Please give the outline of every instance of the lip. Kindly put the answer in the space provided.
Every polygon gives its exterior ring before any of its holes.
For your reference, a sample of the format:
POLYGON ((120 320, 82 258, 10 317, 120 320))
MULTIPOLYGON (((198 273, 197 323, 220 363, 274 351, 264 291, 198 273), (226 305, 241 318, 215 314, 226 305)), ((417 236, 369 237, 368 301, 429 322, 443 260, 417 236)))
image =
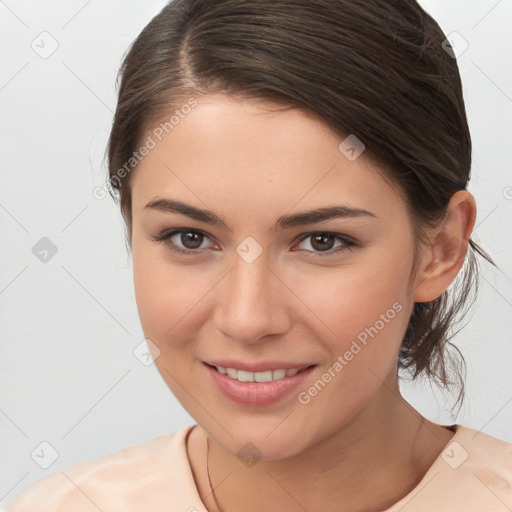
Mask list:
MULTIPOLYGON (((315 369, 316 365, 308 367, 292 376, 281 379, 275 381, 259 383, 255 382, 241 382, 226 375, 222 374, 208 364, 203 362, 204 367, 215 386, 227 397, 237 403, 252 406, 265 406, 276 402, 280 400, 290 393, 295 388, 302 384, 315 369)), ((226 366, 231 368, 244 369, 236 366, 226 366)), ((271 365, 266 364, 265 369, 270 369, 271 365)), ((285 369, 282 365, 274 369, 285 369)), ((247 371, 265 371, 263 370, 244 370, 247 371)), ((300 364, 289 368, 298 368, 300 364)), ((221 364, 215 364, 215 366, 224 366, 221 364)), ((244 365, 246 369, 249 365, 244 365)))
POLYGON ((256 372, 271 371, 279 369, 285 369, 287 370, 296 368, 301 369, 306 368, 315 363, 301 363, 270 361, 265 361, 257 363, 253 363, 249 364, 244 362, 231 360, 216 360, 214 361, 203 361, 208 365, 227 368, 231 368, 251 372, 256 372))

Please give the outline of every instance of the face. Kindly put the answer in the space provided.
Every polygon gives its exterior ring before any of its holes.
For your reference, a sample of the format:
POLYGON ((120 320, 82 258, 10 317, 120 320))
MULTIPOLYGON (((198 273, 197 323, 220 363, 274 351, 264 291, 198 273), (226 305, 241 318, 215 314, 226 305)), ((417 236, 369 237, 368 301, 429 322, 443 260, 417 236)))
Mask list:
MULTIPOLYGON (((157 144, 134 170, 132 186, 132 249, 136 299, 142 325, 163 379, 190 415, 224 448, 234 453, 251 441, 268 460, 295 455, 343 428, 382 393, 383 383, 396 379, 396 358, 413 304, 409 279, 413 261, 413 231, 405 204, 398 194, 362 156, 351 161, 338 147, 344 138, 332 132, 324 122, 299 110, 272 110, 268 104, 240 102, 219 94, 198 98, 198 104, 159 140, 148 131, 157 144), (258 371, 257 380, 281 376, 271 370, 310 367, 307 371, 268 383, 244 383, 220 373, 205 363, 258 371), (190 208, 183 210, 164 200, 179 202, 190 208), (299 215, 320 209, 320 213, 307 218, 299 215), (211 212, 200 216, 196 209, 211 212)), ((240 373, 234 377, 252 379, 255 375, 240 373)))

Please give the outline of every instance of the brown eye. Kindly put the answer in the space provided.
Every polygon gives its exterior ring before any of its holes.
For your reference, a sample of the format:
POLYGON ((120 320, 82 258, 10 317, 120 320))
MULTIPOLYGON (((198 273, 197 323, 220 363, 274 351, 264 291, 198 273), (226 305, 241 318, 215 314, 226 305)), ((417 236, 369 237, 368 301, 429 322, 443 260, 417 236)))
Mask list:
POLYGON ((166 247, 175 252, 178 253, 190 255, 197 254, 195 255, 202 254, 204 249, 208 248, 210 246, 202 247, 204 241, 209 239, 208 238, 205 233, 196 230, 182 228, 184 229, 175 229, 170 231, 166 231, 151 238, 155 241, 163 243, 166 247))
POLYGON ((179 238, 180 241, 186 249, 196 249, 200 247, 204 239, 204 235, 200 233, 191 231, 182 231, 179 238))
POLYGON ((332 255, 341 251, 353 249, 357 244, 355 240, 350 237, 336 233, 320 232, 308 234, 301 239, 301 244, 305 244, 308 240, 309 243, 299 249, 304 249, 305 251, 317 256, 327 256, 332 255))
POLYGON ((311 237, 311 245, 315 250, 319 251, 323 251, 330 250, 334 246, 335 238, 332 234, 325 234, 321 233, 311 237))

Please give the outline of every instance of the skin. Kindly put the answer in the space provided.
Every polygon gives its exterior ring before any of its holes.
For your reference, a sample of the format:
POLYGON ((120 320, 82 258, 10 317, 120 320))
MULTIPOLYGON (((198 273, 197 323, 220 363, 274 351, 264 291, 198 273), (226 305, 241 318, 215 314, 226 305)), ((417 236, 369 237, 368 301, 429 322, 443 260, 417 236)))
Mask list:
POLYGON ((210 438, 209 471, 221 511, 378 511, 390 506, 415 487, 454 434, 422 417, 399 394, 396 359, 414 302, 434 300, 449 286, 462 265, 477 212, 472 194, 461 190, 452 197, 444 223, 428 233, 431 245, 422 246, 418 273, 411 283, 414 241, 410 217, 399 194, 363 156, 351 162, 337 149, 342 139, 321 120, 296 109, 277 111, 267 104, 214 94, 198 98, 199 104, 142 160, 132 177, 132 252, 136 299, 144 334, 154 345, 155 364, 172 392, 198 424, 187 438, 187 451, 199 493, 209 511, 219 510, 211 494, 206 469, 206 437, 210 438), (252 361, 272 359, 318 365, 306 384, 274 404, 258 407, 236 404, 220 393, 209 381, 203 362, 223 358, 252 361), (403 307, 309 403, 301 405, 296 396, 318 380, 366 327, 371 326, 397 302, 403 307), (279 216, 332 205, 346 205, 371 211, 376 217, 341 218, 278 230, 271 230, 279 216), (156 198, 176 199, 222 216, 229 228, 210 225, 179 214, 143 208, 156 198), (195 246, 178 235, 171 239, 180 247, 203 252, 195 255, 180 255, 152 237, 172 228, 188 228, 206 233, 195 246), (359 242, 351 249, 332 239, 325 255, 310 233, 346 234, 359 242), (236 247, 250 235, 264 251, 250 264, 237 254, 236 247), (263 456, 253 467, 245 467, 236 455, 250 441, 263 456))

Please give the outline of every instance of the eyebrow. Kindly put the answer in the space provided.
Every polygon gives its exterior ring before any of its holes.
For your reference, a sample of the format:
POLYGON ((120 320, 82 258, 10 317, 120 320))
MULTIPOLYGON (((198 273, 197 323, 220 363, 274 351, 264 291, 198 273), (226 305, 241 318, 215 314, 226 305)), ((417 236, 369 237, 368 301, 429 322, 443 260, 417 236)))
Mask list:
MULTIPOLYGON (((365 217, 378 218, 375 214, 364 209, 351 207, 346 205, 323 207, 309 211, 280 216, 271 230, 282 229, 315 223, 338 218, 350 218, 365 217)), ((229 230, 229 228, 223 217, 219 216, 208 210, 189 205, 180 201, 163 198, 158 198, 145 205, 144 209, 150 209, 160 211, 166 213, 176 213, 184 215, 201 222, 225 228, 229 230)))

